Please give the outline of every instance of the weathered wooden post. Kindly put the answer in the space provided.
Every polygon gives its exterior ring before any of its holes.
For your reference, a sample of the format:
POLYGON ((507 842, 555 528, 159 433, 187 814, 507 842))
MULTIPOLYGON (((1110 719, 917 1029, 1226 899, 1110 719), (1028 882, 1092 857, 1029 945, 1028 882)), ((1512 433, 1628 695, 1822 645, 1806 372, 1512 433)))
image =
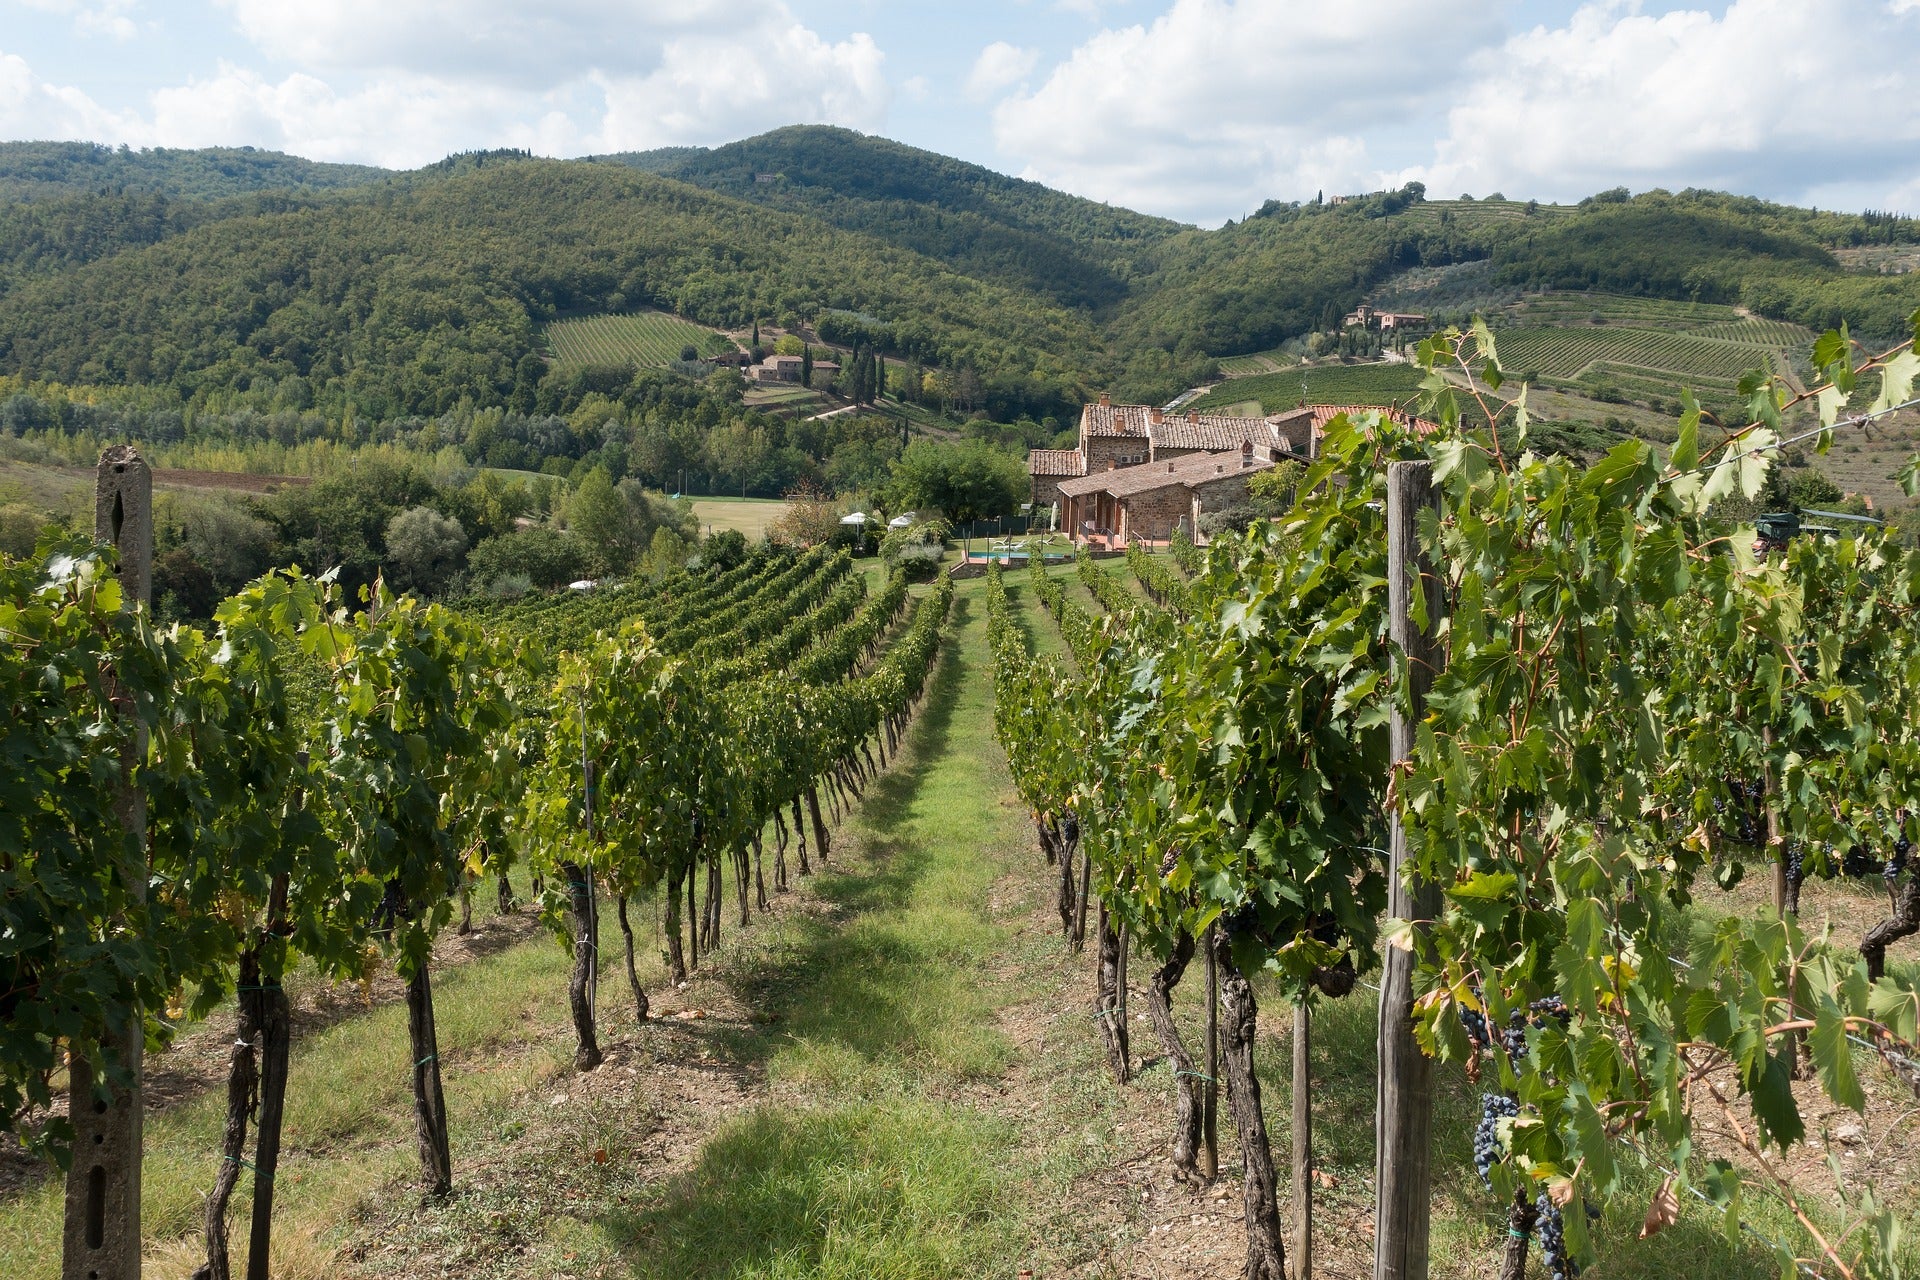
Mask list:
MULTIPOLYGON (((1376 1156, 1375 1280, 1425 1280, 1429 1267, 1430 1133, 1433 1094, 1433 1065, 1420 1048, 1412 1032, 1413 972, 1428 931, 1439 905, 1438 888, 1408 874, 1408 839, 1398 812, 1390 809, 1389 917, 1415 922, 1407 947, 1387 947, 1379 1008, 1376 1156)), ((1428 461, 1393 462, 1388 469, 1387 519, 1390 638, 1403 657, 1411 714, 1395 707, 1391 725, 1391 752, 1395 767, 1412 755, 1415 733, 1434 674, 1445 657, 1433 638, 1445 606, 1439 578, 1420 551, 1417 525, 1422 514, 1439 506, 1428 461), (1423 591, 1426 627, 1417 626, 1412 616, 1415 584, 1423 591)))
MULTIPOLYGON (((140 1210, 142 1131, 141 1073, 144 1032, 141 1010, 127 1009, 127 1023, 117 1033, 119 1059, 133 1082, 121 1089, 96 1079, 94 1064, 76 1056, 70 1062, 69 1111, 74 1147, 66 1188, 62 1280, 132 1280, 141 1274, 140 1210)), ((143 609, 150 601, 153 542, 151 472, 132 445, 104 449, 96 471, 96 540, 117 546, 124 609, 143 609)), ((122 828, 132 836, 122 874, 130 896, 143 901, 146 893, 146 805, 132 778, 147 743, 141 732, 123 748, 115 811, 122 828)))
POLYGON ((1295 1230, 1293 1246, 1295 1280, 1310 1280, 1312 1272, 1312 1123, 1310 1049, 1311 1039, 1311 1014, 1305 993, 1298 997, 1293 1011, 1292 1046, 1292 1206, 1295 1230))

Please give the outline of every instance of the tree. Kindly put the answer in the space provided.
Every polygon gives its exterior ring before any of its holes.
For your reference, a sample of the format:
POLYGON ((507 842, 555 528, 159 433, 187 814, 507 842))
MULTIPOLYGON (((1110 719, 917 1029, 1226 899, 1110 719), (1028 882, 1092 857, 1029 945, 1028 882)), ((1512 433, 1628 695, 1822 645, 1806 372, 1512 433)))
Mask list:
POLYGON ((621 497, 604 469, 595 466, 583 480, 566 507, 568 529, 581 544, 590 569, 599 575, 623 572, 634 561, 640 549, 638 534, 629 504, 621 497))
POLYGON ((474 547, 468 558, 470 580, 476 588, 487 589, 502 578, 524 578, 532 586, 549 589, 561 586, 580 577, 585 570, 586 559, 580 544, 572 536, 547 526, 540 526, 484 539, 474 547))
POLYGON ((840 506, 831 496, 810 486, 804 485, 787 493, 788 507, 769 529, 769 535, 773 540, 792 546, 810 547, 829 541, 839 533, 840 506))
POLYGON ((467 546, 466 534, 459 521, 422 504, 393 516, 386 528, 387 563, 392 569, 395 583, 401 589, 427 594, 437 593, 456 569, 467 546))
POLYGON ((1015 513, 1030 491, 1028 474, 1019 460, 981 441, 952 444, 924 440, 913 442, 893 465, 892 476, 885 490, 888 508, 941 511, 957 525, 1015 513))

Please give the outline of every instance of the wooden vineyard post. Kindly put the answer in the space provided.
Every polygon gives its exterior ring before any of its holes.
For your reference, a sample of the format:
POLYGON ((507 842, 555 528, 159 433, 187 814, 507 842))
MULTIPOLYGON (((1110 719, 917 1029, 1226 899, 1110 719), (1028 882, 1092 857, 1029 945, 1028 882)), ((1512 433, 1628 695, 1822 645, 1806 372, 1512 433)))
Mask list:
POLYGON ((1312 1242, 1312 1124, 1310 1054, 1311 1013, 1306 997, 1301 995, 1294 1006, 1292 1037, 1292 1201, 1295 1235, 1292 1247, 1296 1280, 1309 1280, 1311 1274, 1312 1242))
MULTIPOLYGON (((66 1184, 62 1280, 129 1280, 141 1274, 142 1053, 145 1033, 140 1009, 129 1008, 126 1025, 116 1032, 120 1061, 132 1080, 124 1089, 96 1083, 93 1064, 76 1056, 70 1063, 69 1110, 73 1134, 73 1157, 66 1184)), ((96 473, 95 540, 117 546, 124 609, 142 609, 150 602, 153 541, 151 471, 133 446, 120 445, 102 451, 96 473)), ((147 745, 142 731, 123 748, 115 813, 123 829, 133 835, 129 864, 121 869, 128 893, 144 901, 146 881, 146 805, 132 780, 134 767, 147 745)))
POLYGON ((1215 955, 1214 934, 1218 926, 1217 922, 1209 925, 1201 943, 1205 958, 1206 1013, 1205 1036, 1205 1075, 1203 1100, 1201 1173, 1209 1184, 1216 1179, 1219 1171, 1217 1125, 1220 1068, 1219 1059, 1218 1017, 1219 999, 1217 963, 1215 955))
MULTIPOLYGON (((1413 970, 1438 906, 1438 888, 1407 875, 1408 837, 1396 808, 1390 806, 1389 917, 1415 922, 1407 945, 1386 948, 1379 1009, 1376 1161, 1375 1280, 1425 1280, 1429 1265, 1430 1137, 1433 1090, 1433 1066, 1416 1041, 1412 1031, 1413 970)), ((1445 604, 1438 577, 1420 552, 1417 525, 1422 514, 1438 507, 1429 461, 1406 461, 1389 464, 1387 518, 1390 639, 1403 655, 1411 715, 1396 702, 1391 725, 1391 753, 1395 768, 1412 755, 1415 733, 1434 674, 1445 656, 1432 639, 1445 604), (1416 583, 1423 592, 1427 625, 1415 625, 1413 603, 1416 583)))

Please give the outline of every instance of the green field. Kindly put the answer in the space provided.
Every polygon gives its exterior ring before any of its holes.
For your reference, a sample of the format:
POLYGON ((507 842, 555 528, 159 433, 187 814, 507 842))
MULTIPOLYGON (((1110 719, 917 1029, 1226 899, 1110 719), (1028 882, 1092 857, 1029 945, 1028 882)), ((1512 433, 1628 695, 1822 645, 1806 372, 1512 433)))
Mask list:
POLYGON ((679 360, 683 349, 692 344, 704 358, 738 349, 733 342, 723 334, 664 312, 646 312, 623 315, 605 315, 559 321, 547 326, 546 336, 555 361, 562 365, 626 365, 638 368, 664 368, 679 360))
POLYGON ((1279 412, 1306 403, 1386 406, 1416 400, 1422 375, 1416 367, 1405 363, 1377 363, 1356 365, 1300 366, 1282 372, 1230 379, 1186 407, 1200 413, 1226 413, 1243 402, 1257 400, 1265 413, 1279 412))
POLYGON ((822 392, 794 384, 781 384, 750 385, 745 393, 744 402, 748 407, 787 417, 805 417, 832 407, 822 392))
POLYGON ((722 497, 691 498, 691 506, 704 531, 738 530, 753 544, 763 540, 767 530, 791 505, 784 500, 722 497))

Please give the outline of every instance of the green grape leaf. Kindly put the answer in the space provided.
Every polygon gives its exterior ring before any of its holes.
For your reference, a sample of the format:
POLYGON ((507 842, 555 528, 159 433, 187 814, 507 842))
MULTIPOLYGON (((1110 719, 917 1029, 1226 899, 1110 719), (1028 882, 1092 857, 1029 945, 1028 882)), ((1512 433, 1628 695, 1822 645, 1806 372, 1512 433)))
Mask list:
POLYGON ((1829 1098, 1857 1112, 1864 1113, 1865 1098, 1855 1070, 1845 1021, 1837 1004, 1823 993, 1819 996, 1815 1011, 1815 1027, 1808 1037, 1808 1045, 1824 1090, 1829 1098))

